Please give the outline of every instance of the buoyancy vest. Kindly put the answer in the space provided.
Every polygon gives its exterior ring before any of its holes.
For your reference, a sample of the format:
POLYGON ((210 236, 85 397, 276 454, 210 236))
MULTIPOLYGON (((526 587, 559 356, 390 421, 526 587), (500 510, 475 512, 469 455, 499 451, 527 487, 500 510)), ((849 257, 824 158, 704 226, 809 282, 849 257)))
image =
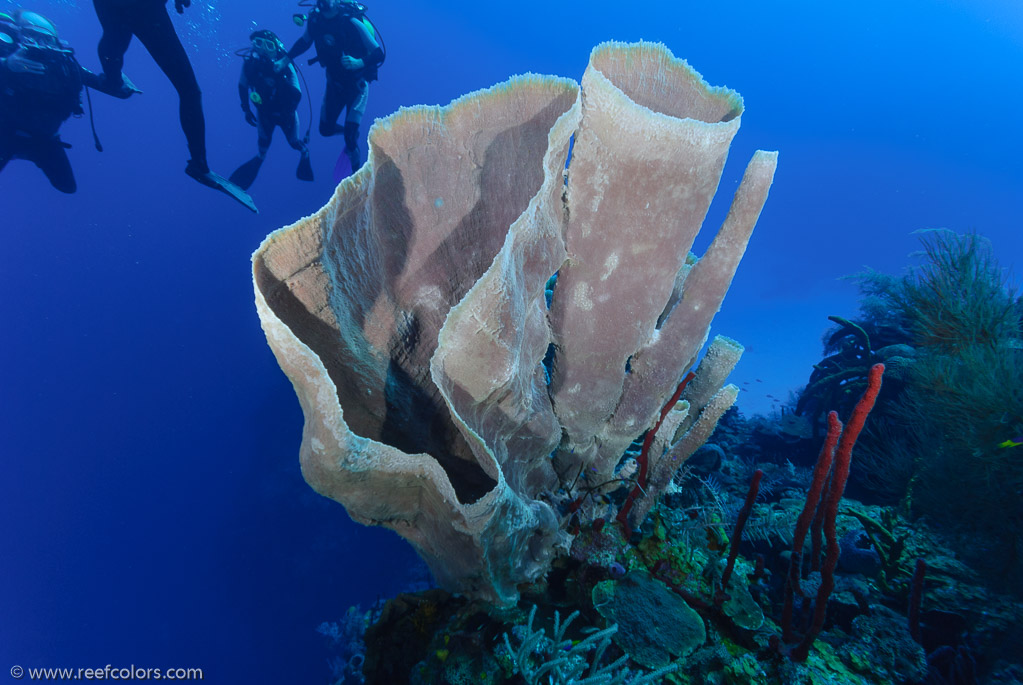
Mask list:
POLYGON ((5 126, 14 128, 30 135, 55 136, 60 127, 70 116, 82 114, 81 99, 83 81, 81 68, 74 56, 73 50, 68 47, 24 45, 19 49, 25 58, 43 65, 45 71, 41 74, 13 72, 6 68, 0 69, 0 109, 5 126))
MULTIPOLYGON (((310 14, 308 28, 310 35, 313 39, 318 61, 326 68, 332 79, 355 79, 362 78, 371 81, 376 79, 378 67, 383 53, 367 43, 360 28, 354 23, 365 21, 360 13, 347 13, 343 12, 332 18, 327 18, 317 9, 310 14), (341 64, 341 57, 345 55, 363 60, 365 64, 364 68, 354 71, 345 70, 341 64)), ((367 27, 371 34, 372 29, 367 27)))
POLYGON ((245 58, 243 65, 244 76, 249 88, 257 93, 260 101, 257 107, 268 112, 279 113, 289 113, 294 111, 301 99, 301 91, 290 77, 290 70, 275 71, 273 63, 266 59, 254 55, 245 58))

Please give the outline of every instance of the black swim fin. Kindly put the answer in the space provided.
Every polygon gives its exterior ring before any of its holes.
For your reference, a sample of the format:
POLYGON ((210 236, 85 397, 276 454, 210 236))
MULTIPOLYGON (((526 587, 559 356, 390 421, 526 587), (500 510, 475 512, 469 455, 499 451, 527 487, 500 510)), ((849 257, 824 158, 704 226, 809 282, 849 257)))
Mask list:
POLYGON ((254 182, 263 162, 262 157, 256 156, 244 163, 230 175, 229 180, 242 189, 247 190, 254 182))
POLYGON ((209 170, 202 172, 195 168, 190 164, 186 169, 186 173, 191 177, 206 186, 225 193, 245 206, 253 212, 258 214, 258 209, 249 195, 242 189, 227 179, 209 170))
POLYGON ((296 177, 301 180, 306 181, 314 181, 314 177, 309 154, 308 152, 302 155, 296 171, 296 177))

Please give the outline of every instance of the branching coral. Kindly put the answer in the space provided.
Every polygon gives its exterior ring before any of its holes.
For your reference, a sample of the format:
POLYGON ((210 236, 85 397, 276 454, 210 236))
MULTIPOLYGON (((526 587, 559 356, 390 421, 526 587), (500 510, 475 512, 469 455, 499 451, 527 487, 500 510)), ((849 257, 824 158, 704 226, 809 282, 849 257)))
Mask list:
POLYGON ((922 232, 921 237, 925 262, 893 292, 894 300, 909 318, 916 345, 949 355, 965 353, 974 345, 995 347, 1020 334, 1020 322, 1017 302, 987 240, 974 233, 960 235, 944 230, 922 232))
POLYGON ((533 627, 536 610, 535 604, 530 611, 527 624, 517 628, 521 636, 518 647, 513 647, 506 632, 503 637, 506 651, 511 656, 515 671, 520 674, 528 685, 540 685, 547 683, 554 685, 646 685, 657 682, 667 674, 678 669, 674 663, 649 673, 632 676, 626 665, 629 659, 627 654, 607 664, 602 663, 604 655, 618 626, 614 625, 602 630, 591 629, 588 636, 580 640, 572 640, 565 637, 569 625, 580 615, 577 610, 561 621, 559 613, 555 610, 553 631, 551 639, 545 638, 545 629, 533 627))

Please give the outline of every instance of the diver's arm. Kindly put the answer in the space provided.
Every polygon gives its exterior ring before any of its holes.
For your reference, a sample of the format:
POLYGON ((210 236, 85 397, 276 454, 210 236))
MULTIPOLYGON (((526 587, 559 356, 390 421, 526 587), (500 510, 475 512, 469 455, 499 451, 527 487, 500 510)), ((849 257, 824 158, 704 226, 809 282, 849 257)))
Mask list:
POLYGON ((307 28, 303 35, 299 38, 288 52, 287 57, 291 60, 306 52, 313 45, 314 41, 307 28))
POLYGON ((286 75, 288 87, 294 91, 301 92, 301 88, 299 83, 299 79, 296 67, 292 62, 288 67, 286 75))
POLYGON ((306 30, 303 34, 294 44, 287 54, 274 62, 274 72, 279 73, 297 57, 305 52, 313 45, 314 41, 309 33, 308 24, 306 30))
POLYGON ((244 65, 240 75, 238 86, 238 90, 241 107, 246 123, 254 126, 257 125, 257 120, 251 109, 249 92, 250 86, 245 74, 244 65))
POLYGON ((366 56, 363 60, 365 64, 378 64, 383 61, 384 55, 383 49, 376 37, 375 32, 368 20, 364 18, 358 20, 354 18, 351 20, 358 30, 360 36, 366 51, 366 56))
POLYGON ((243 68, 239 77, 238 88, 238 92, 242 110, 245 112, 250 112, 249 85, 243 68))
POLYGON ((98 75, 79 65, 82 80, 84 85, 97 91, 120 99, 126 99, 133 95, 142 92, 122 73, 120 83, 112 83, 103 75, 98 75))
POLYGON ((104 82, 102 77, 92 72, 86 68, 80 66, 81 77, 84 85, 100 92, 104 92, 103 89, 104 82))
POLYGON ((357 58, 347 54, 341 56, 341 63, 344 68, 351 71, 363 69, 367 64, 376 65, 383 60, 383 52, 375 38, 371 29, 367 24, 366 20, 353 17, 349 20, 356 28, 366 53, 365 58, 357 58))
POLYGON ((25 56, 25 50, 21 48, 9 55, 3 60, 3 65, 6 70, 12 73, 26 73, 36 75, 42 75, 46 73, 45 66, 39 62, 25 56))

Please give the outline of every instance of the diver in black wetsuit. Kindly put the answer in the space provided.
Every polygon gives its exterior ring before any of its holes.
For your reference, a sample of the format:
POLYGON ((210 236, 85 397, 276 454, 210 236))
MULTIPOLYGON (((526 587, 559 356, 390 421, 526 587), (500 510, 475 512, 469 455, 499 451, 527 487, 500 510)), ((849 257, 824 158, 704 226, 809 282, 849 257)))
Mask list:
MULTIPOLYGON (((176 33, 165 6, 167 0, 94 0, 95 9, 103 30, 98 50, 107 87, 111 90, 127 91, 133 87, 122 75, 123 58, 133 36, 138 38, 171 82, 178 94, 180 122, 186 137, 190 155, 185 172, 200 183, 227 193, 253 211, 257 211, 251 199, 245 192, 222 177, 210 171, 207 160, 204 117, 200 90, 190 61, 176 33)), ((191 5, 191 0, 175 0, 175 7, 179 14, 191 5)))
POLYGON ((301 153, 296 175, 300 180, 314 181, 306 140, 299 137, 299 118, 297 110, 302 94, 295 65, 290 63, 283 69, 275 69, 275 62, 287 53, 279 38, 270 30, 257 30, 250 35, 251 49, 239 53, 244 57, 238 88, 241 106, 246 122, 257 128, 258 155, 241 165, 231 176, 229 180, 246 190, 252 185, 268 151, 275 127, 280 127, 290 146, 301 153), (254 115, 251 107, 253 103, 256 110, 254 115))
POLYGON ((81 96, 84 85, 104 91, 100 77, 79 65, 71 48, 61 41, 52 22, 35 12, 20 9, 8 14, 0 14, 0 171, 13 159, 29 160, 42 170, 53 187, 64 193, 75 193, 77 186, 66 151, 70 146, 59 138, 59 128, 71 115, 82 115, 81 96))
MULTIPOLYGON (((325 68, 327 79, 326 90, 321 110, 319 129, 322 136, 344 135, 345 151, 354 172, 362 165, 362 158, 359 149, 359 126, 368 101, 368 82, 377 79, 377 70, 386 55, 372 23, 365 17, 365 6, 354 0, 317 0, 316 6, 307 19, 305 32, 288 52, 287 58, 294 59, 315 45, 317 61, 325 68), (336 124, 342 109, 346 109, 345 123, 343 127, 336 124)), ((279 68, 285 62, 278 61, 279 68)))

